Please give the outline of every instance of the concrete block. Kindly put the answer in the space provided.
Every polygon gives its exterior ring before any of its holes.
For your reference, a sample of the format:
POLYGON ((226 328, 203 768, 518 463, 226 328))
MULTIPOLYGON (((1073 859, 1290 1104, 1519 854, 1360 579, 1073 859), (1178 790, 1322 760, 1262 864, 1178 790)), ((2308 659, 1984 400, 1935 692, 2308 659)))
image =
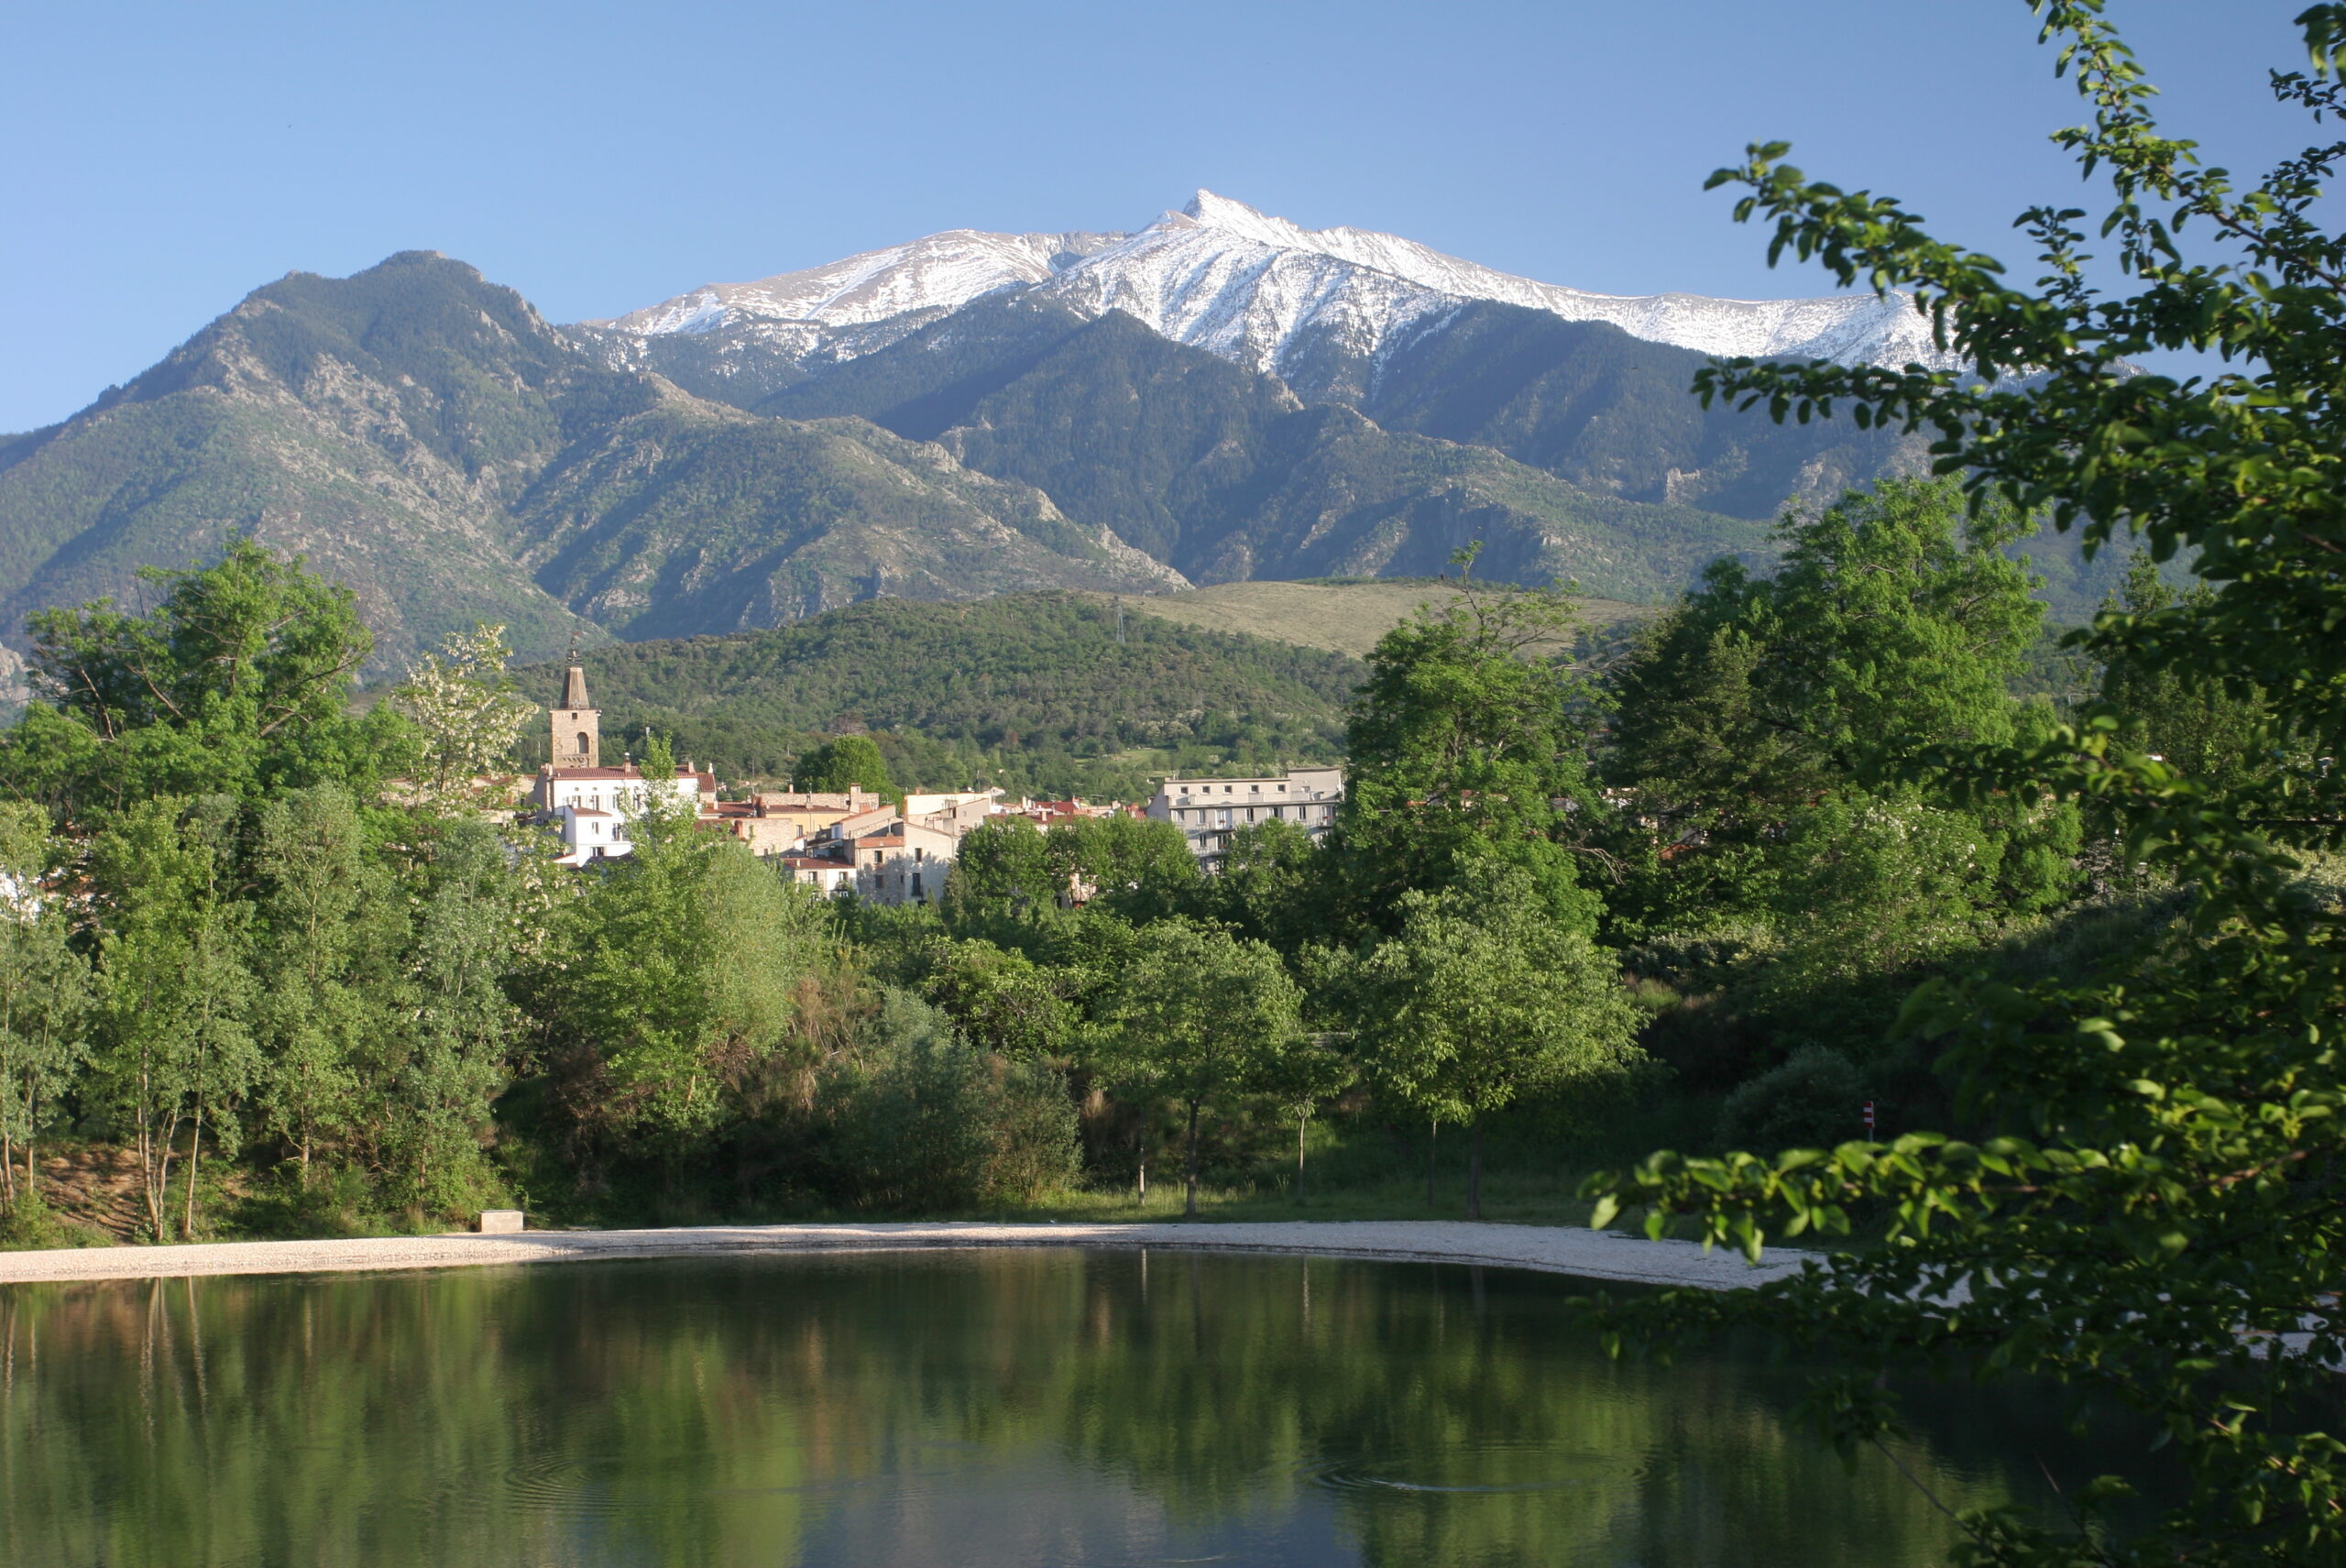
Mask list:
POLYGON ((477 1229, 480 1234, 521 1233, 524 1228, 524 1212, 517 1210, 494 1210, 480 1212, 477 1229))

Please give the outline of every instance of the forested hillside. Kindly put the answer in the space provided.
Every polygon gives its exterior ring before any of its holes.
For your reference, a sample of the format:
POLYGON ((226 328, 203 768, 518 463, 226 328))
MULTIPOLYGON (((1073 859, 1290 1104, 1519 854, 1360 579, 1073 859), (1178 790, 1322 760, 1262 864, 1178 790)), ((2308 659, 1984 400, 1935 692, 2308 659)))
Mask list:
MULTIPOLYGON (((640 738, 650 729, 670 737, 679 753, 713 765, 728 779, 786 777, 794 760, 830 733, 869 729, 881 743, 899 784, 945 788, 999 783, 1009 788, 1137 798, 1156 775, 1180 768, 1260 767, 1337 759, 1346 708, 1365 671, 1354 658, 1284 642, 1178 625, 1091 596, 1050 592, 1005 595, 966 605, 879 599, 767 631, 604 646, 585 655, 590 693, 605 711, 605 732, 640 738)), ((521 672, 525 692, 551 702, 560 672, 549 664, 521 672)))

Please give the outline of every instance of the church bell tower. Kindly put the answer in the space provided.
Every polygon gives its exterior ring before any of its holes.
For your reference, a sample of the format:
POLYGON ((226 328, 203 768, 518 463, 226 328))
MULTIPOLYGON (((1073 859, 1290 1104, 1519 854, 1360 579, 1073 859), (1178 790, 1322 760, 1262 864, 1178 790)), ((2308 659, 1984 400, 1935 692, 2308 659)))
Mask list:
POLYGON ((577 662, 575 642, 566 671, 561 705, 551 711, 551 755, 553 766, 558 769, 599 767, 599 712, 589 704, 582 665, 577 662))

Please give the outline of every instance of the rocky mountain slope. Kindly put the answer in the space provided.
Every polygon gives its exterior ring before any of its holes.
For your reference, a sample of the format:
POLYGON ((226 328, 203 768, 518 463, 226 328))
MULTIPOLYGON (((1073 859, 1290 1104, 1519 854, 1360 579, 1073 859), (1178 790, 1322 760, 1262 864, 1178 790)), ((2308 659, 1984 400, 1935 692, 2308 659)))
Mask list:
POLYGON ((1181 579, 1091 526, 1071 524, 1032 488, 962 471, 948 455, 862 426, 808 430, 694 399, 652 377, 605 367, 513 293, 444 257, 411 251, 346 280, 296 274, 260 289, 150 370, 59 426, 0 443, 0 635, 17 636, 30 609, 103 596, 135 601, 142 566, 182 567, 215 556, 229 537, 246 532, 354 587, 377 637, 378 671, 475 619, 504 622, 517 649, 546 655, 642 621, 707 631, 764 624, 883 590, 963 598, 1012 587, 1157 589, 1181 579))

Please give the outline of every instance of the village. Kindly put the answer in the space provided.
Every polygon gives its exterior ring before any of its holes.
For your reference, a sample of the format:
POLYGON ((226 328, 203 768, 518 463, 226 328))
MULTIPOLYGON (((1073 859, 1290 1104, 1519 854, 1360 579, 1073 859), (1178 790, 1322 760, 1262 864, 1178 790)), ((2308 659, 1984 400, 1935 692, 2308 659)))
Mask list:
POLYGON ((1332 826, 1343 794, 1343 771, 1336 767, 1291 769, 1276 775, 1205 779, 1165 778, 1146 803, 1095 804, 1080 799, 1009 799, 1003 789, 906 793, 893 799, 853 785, 844 792, 748 791, 744 799, 727 799, 716 775, 683 760, 667 781, 649 778, 636 761, 623 755, 616 767, 601 762, 600 713, 588 697, 584 667, 574 659, 567 666, 560 706, 548 710, 552 761, 542 767, 531 790, 529 819, 560 835, 559 864, 578 868, 631 853, 630 823, 652 808, 656 789, 674 810, 708 829, 729 834, 800 884, 885 905, 937 902, 965 836, 984 822, 1025 822, 1039 832, 1079 819, 1124 816, 1169 822, 1179 828, 1203 870, 1216 872, 1236 829, 1271 821, 1291 822, 1318 842, 1332 826))

